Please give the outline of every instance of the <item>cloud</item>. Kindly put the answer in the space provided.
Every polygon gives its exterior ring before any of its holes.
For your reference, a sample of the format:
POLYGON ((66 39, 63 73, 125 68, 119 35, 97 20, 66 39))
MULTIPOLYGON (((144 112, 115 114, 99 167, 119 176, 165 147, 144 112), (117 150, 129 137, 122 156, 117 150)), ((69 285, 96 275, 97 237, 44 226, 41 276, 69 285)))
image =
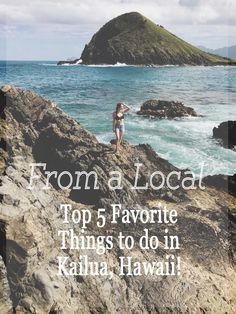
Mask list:
POLYGON ((192 24, 195 23, 206 24, 215 22, 216 24, 221 23, 225 23, 229 20, 236 23, 236 1, 232 0, 225 1, 221 0, 173 0, 169 1, 159 0, 145 0, 133 0, 129 1, 123 0, 92 0, 82 1, 72 0, 68 1, 60 0, 36 0, 32 1, 26 0, 1 0, 0 9, 1 15, 5 14, 9 23, 24 24, 60 24, 64 25, 103 24, 108 20, 123 13, 131 11, 138 11, 160 23, 192 24))
POLYGON ((179 4, 182 6, 192 7, 196 6, 201 2, 198 0, 179 0, 179 4))
MULTIPOLYGON (((85 0, 87 1, 78 0, 1 0, 0 5, 0 39, 6 36, 10 46, 13 47, 15 39, 22 37, 26 46, 35 44, 35 40, 47 42, 52 45, 56 41, 61 41, 62 46, 68 44, 68 40, 76 41, 81 50, 95 32, 109 20, 121 14, 133 11, 137 11, 146 16, 156 23, 162 25, 173 33, 196 45, 204 44, 210 47, 221 46, 220 41, 224 46, 228 36, 236 43, 236 13, 236 0, 230 0, 153 0, 85 0), (220 30, 228 28, 229 33, 220 30), (201 38, 205 41, 207 39, 209 43, 201 42, 201 38)), ((57 49, 59 49, 59 43, 57 49)))

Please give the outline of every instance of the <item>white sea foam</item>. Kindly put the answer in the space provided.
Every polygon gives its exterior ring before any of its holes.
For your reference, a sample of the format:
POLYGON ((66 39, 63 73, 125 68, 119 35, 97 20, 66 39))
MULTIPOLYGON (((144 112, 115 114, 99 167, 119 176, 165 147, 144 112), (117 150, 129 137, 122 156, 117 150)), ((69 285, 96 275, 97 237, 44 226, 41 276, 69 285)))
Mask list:
POLYGON ((60 66, 78 66, 81 64, 73 63, 63 63, 65 64, 60 64, 60 66))
POLYGON ((113 66, 129 66, 125 63, 122 63, 118 62, 113 66))
POLYGON ((129 65, 125 63, 121 63, 117 62, 116 64, 94 64, 84 65, 82 66, 95 67, 121 67, 132 66, 136 66, 134 65, 129 65))
POLYGON ((107 132, 108 133, 96 135, 96 139, 97 138, 99 142, 106 144, 110 144, 110 140, 112 139, 112 132, 109 133, 107 132))
POLYGON ((117 62, 116 64, 93 64, 85 65, 81 64, 82 66, 95 67, 133 67, 144 68, 148 67, 149 68, 151 67, 156 68, 173 67, 180 67, 180 65, 174 65, 170 64, 164 65, 159 65, 149 64, 147 65, 129 64, 117 62))
POLYGON ((168 67, 179 67, 182 65, 175 64, 171 64, 161 65, 157 65, 153 64, 155 65, 148 65, 148 67, 153 67, 158 68, 161 67, 159 68, 168 67))
POLYGON ((199 116, 197 116, 186 115, 186 116, 180 118, 180 120, 184 120, 182 119, 189 120, 198 120, 203 117, 200 116, 201 115, 199 112, 199 116))

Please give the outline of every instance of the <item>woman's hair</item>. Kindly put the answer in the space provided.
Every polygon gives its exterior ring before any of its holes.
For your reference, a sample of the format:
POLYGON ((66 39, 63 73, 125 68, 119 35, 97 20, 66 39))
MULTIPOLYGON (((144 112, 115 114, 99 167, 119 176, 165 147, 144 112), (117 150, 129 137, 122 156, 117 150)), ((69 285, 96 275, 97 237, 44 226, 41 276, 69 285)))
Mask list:
POLYGON ((123 104, 124 103, 121 102, 117 103, 116 108, 116 114, 117 114, 119 110, 123 104))

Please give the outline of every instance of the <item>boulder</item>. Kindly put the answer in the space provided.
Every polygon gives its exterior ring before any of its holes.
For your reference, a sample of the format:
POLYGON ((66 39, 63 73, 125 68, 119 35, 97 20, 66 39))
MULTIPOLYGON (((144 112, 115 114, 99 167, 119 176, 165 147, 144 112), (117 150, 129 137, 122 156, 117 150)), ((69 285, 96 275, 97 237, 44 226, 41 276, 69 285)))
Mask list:
POLYGON ((73 60, 61 60, 57 62, 57 65, 74 65, 79 64, 83 61, 80 59, 77 59, 73 60))
POLYGON ((221 123, 218 127, 214 127, 213 130, 213 137, 217 139, 220 139, 223 146, 227 148, 234 148, 235 145, 236 147, 236 121, 233 121, 229 120, 231 121, 226 121, 221 123))
POLYGON ((183 103, 179 102, 172 101, 158 100, 146 100, 142 105, 140 109, 137 113, 138 115, 149 116, 147 117, 166 118, 171 119, 183 117, 188 116, 194 116, 194 117, 198 116, 194 109, 190 107, 185 106, 183 103))
POLYGON ((205 177, 203 181, 208 185, 214 186, 221 190, 225 191, 235 196, 236 198, 236 174, 232 175, 214 175, 205 177))

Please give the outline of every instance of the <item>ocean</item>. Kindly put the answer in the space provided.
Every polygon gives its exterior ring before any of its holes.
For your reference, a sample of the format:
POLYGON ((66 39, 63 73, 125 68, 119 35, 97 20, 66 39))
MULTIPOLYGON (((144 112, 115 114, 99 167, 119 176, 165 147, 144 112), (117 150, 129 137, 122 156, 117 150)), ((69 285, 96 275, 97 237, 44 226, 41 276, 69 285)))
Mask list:
POLYGON ((19 87, 32 90, 57 103, 59 107, 75 119, 84 127, 93 133, 101 142, 108 143, 114 136, 112 129, 112 114, 118 101, 122 101, 131 106, 131 111, 125 115, 125 124, 126 128, 125 139, 133 144, 146 143, 151 145, 158 155, 166 159, 174 165, 182 169, 188 168, 198 174, 202 165, 204 165, 204 175, 223 174, 236 174, 236 151, 224 148, 212 137, 212 129, 224 121, 236 119, 236 67, 224 66, 207 67, 201 66, 176 66, 142 67, 120 65, 116 66, 57 66, 56 62, 34 61, 0 61, 0 85, 13 84, 19 87), (150 119, 136 115, 142 103, 149 99, 155 99, 181 101, 186 105, 194 108, 203 117, 187 117, 182 119, 170 120, 165 119, 161 120, 150 119))

